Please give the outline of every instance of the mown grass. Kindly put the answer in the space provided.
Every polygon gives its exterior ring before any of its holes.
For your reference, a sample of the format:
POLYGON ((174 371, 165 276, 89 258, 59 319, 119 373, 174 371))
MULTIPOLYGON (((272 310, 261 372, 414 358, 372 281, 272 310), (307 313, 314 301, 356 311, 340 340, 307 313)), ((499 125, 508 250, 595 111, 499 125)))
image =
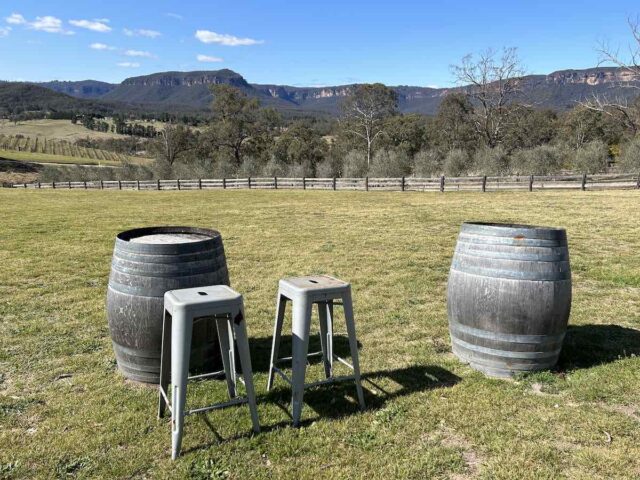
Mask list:
MULTIPOLYGON (((246 191, 193 192, 0 191, 0 477, 29 478, 372 478, 640 478, 640 194, 634 191, 618 192, 403 193, 246 191), (115 233, 130 227, 159 224, 187 224, 218 228, 223 234, 233 287, 244 293, 263 433, 251 436, 248 409, 240 407, 187 420, 183 457, 170 462, 170 425, 156 419, 156 391, 125 382, 116 370, 103 306, 115 233), (460 223, 469 219, 559 225, 568 229, 574 276, 574 298, 570 328, 559 368, 509 381, 491 380, 461 364, 450 353, 445 303, 447 273, 460 223), (352 384, 307 391, 303 428, 291 429, 286 412, 290 393, 280 380, 274 393, 265 393, 266 371, 277 280, 285 275, 325 272, 352 282, 368 411, 357 412, 352 384)), ((197 384, 188 398, 192 405, 225 397, 222 381, 197 384)), ((307 375, 319 379, 322 369, 315 363, 307 375)))

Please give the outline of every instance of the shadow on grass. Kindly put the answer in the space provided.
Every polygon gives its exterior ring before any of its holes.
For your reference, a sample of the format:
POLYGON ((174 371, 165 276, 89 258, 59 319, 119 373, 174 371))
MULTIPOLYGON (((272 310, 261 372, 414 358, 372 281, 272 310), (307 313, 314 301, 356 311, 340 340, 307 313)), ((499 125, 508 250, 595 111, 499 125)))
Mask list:
POLYGON ((559 371, 567 371, 588 368, 631 356, 640 356, 640 331, 625 327, 611 324, 609 325, 583 325, 569 326, 567 332, 558 365, 559 371))
MULTIPOLYGON (((383 408, 390 400, 417 392, 451 387, 460 382, 461 378, 449 371, 437 366, 428 366, 417 365, 409 367, 391 370, 384 370, 366 373, 361 376, 367 411, 383 408)), ((348 381, 304 390, 304 410, 311 409, 318 415, 301 420, 301 427, 305 427, 322 418, 337 419, 357 413, 359 409, 354 382, 348 381)), ((257 396, 258 404, 271 403, 279 407, 286 415, 288 419, 274 424, 261 425, 261 432, 265 433, 291 426, 291 416, 290 409, 291 389, 281 379, 270 392, 257 396)), ((245 432, 225 438, 220 435, 205 415, 198 415, 216 437, 214 441, 188 449, 184 449, 183 453, 204 450, 223 442, 228 442, 252 436, 253 432, 245 432)))

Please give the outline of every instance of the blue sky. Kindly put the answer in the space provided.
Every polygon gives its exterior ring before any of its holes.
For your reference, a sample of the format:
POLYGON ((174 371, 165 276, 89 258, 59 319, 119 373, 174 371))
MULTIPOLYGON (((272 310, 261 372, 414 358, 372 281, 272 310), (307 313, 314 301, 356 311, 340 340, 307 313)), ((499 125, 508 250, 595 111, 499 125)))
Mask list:
POLYGON ((325 1, 321 2, 281 1, 148 0, 3 0, 0 4, 0 79, 42 81, 56 79, 70 80, 93 79, 118 82, 127 77, 169 70, 208 70, 229 68, 241 74, 250 82, 308 86, 380 81, 389 85, 450 86, 452 81, 449 67, 466 54, 492 47, 515 46, 528 73, 546 73, 563 68, 587 68, 596 65, 598 58, 595 48, 603 40, 623 46, 631 39, 626 25, 627 17, 640 15, 640 4, 636 1, 547 0, 473 1, 325 1))

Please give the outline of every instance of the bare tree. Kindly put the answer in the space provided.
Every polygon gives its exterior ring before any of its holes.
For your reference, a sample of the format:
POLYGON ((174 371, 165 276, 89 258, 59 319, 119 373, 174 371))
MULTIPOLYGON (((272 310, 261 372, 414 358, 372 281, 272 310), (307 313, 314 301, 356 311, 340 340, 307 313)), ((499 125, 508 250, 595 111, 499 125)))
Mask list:
POLYGON ((164 129, 159 132, 160 147, 160 153, 171 167, 180 155, 195 148, 194 136, 189 129, 181 125, 176 125, 169 123, 164 129))
POLYGON ((463 90, 474 106, 473 119, 475 130, 485 141, 488 146, 492 148, 496 146, 501 142, 506 126, 518 112, 518 106, 513 101, 521 90, 523 77, 525 73, 519 59, 515 48, 504 48, 499 57, 494 50, 489 49, 479 54, 477 60, 471 53, 462 59, 461 64, 452 66, 452 72, 458 84, 464 87, 463 90))
POLYGON ((397 113, 397 96, 394 90, 382 84, 364 84, 355 86, 351 94, 341 105, 343 112, 343 122, 347 131, 360 138, 366 142, 367 154, 367 167, 370 168, 373 143, 379 135, 383 133, 386 119, 397 113))
MULTIPOLYGON (((620 48, 613 48, 606 42, 601 42, 598 47, 599 59, 599 65, 606 64, 612 64, 619 68, 619 81, 612 84, 612 88, 621 87, 639 90, 640 95, 640 35, 640 19, 628 18, 628 24, 632 39, 628 45, 626 54, 620 52, 620 48)), ((586 100, 579 102, 583 107, 603 113, 616 121, 635 135, 640 130, 640 107, 636 94, 624 95, 619 93, 615 95, 604 94, 594 94, 586 100)))

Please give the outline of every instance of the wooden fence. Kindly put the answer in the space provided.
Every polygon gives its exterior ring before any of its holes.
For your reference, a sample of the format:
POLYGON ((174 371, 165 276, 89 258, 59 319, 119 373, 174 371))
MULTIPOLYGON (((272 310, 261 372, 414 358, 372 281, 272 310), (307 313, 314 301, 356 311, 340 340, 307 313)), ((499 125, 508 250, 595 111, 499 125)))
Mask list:
POLYGON ((35 189, 149 190, 270 189, 341 190, 386 191, 480 191, 484 192, 514 190, 530 191, 556 189, 594 190, 611 189, 640 189, 640 174, 611 174, 589 175, 508 176, 502 177, 488 176, 419 178, 413 177, 389 178, 288 178, 274 177, 203 179, 152 180, 130 181, 102 181, 31 183, 2 185, 12 188, 35 189))

